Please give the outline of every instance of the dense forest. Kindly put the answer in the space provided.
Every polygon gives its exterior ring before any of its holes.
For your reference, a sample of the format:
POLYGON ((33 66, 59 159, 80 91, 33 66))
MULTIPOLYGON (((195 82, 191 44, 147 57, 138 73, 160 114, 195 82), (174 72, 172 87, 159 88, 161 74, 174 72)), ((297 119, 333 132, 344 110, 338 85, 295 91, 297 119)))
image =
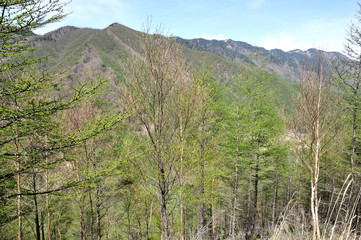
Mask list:
POLYGON ((211 62, 198 62, 194 64, 184 57, 185 48, 172 37, 164 36, 160 28, 152 32, 148 23, 136 43, 140 51, 128 55, 126 63, 119 63, 119 73, 115 82, 105 74, 90 70, 87 74, 73 76, 54 64, 50 56, 41 55, 36 49, 39 41, 32 31, 65 18, 64 5, 60 0, 0 1, 0 165, 0 239, 163 239, 355 239, 361 239, 361 170, 359 129, 361 100, 361 12, 358 13, 357 23, 350 26, 345 44, 345 57, 333 62, 321 55, 304 66, 297 83, 287 88, 278 87, 280 76, 265 70, 267 59, 256 53, 251 64, 244 66, 225 81, 220 78, 211 62))

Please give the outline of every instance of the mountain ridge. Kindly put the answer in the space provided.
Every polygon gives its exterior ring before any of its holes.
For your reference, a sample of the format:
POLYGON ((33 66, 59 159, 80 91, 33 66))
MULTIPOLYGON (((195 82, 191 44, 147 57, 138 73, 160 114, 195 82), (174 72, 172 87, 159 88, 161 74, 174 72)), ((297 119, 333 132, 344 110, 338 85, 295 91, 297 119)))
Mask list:
MULTIPOLYGON (((225 40, 209 40, 201 38, 189 39, 184 39, 180 37, 174 37, 176 41, 184 47, 184 51, 188 62, 194 64, 198 65, 206 59, 210 59, 209 62, 216 70, 219 76, 225 76, 229 78, 234 74, 242 67, 264 65, 266 70, 276 74, 290 82, 295 82, 300 78, 303 68, 308 64, 312 64, 322 55, 328 60, 335 61, 340 58, 346 58, 342 53, 336 52, 328 52, 312 48, 304 51, 299 49, 290 50, 286 52, 280 49, 274 49, 268 50, 262 47, 254 46, 246 42, 229 39, 225 40)), ((107 62, 109 66, 112 65, 113 71, 117 76, 121 78, 121 69, 114 70, 116 64, 123 62, 131 55, 139 56, 140 52, 139 37, 141 32, 132 29, 119 23, 113 23, 103 29, 81 28, 70 26, 65 26, 42 35, 37 36, 36 44, 39 49, 47 48, 43 54, 49 53, 63 59, 69 58, 76 53, 81 55, 85 53, 86 44, 91 44, 93 48, 90 52, 98 52, 102 62, 107 62), (116 51, 121 52, 117 54, 116 51)), ((72 63, 76 64, 80 57, 79 55, 72 63)), ((55 61, 60 60, 55 57, 55 61)))
POLYGON ((308 49, 304 51, 299 49, 291 50, 286 52, 280 49, 274 49, 268 50, 262 47, 258 47, 242 41, 235 41, 231 39, 223 40, 209 40, 201 38, 191 39, 184 39, 177 37, 178 42, 192 49, 210 51, 216 53, 225 58, 236 61, 248 64, 257 65, 254 61, 258 54, 266 60, 266 68, 270 71, 276 73, 285 79, 292 80, 298 79, 301 75, 303 67, 314 62, 318 58, 321 56, 325 57, 327 60, 336 61, 340 58, 346 58, 343 54, 335 51, 329 52, 313 48, 308 49))

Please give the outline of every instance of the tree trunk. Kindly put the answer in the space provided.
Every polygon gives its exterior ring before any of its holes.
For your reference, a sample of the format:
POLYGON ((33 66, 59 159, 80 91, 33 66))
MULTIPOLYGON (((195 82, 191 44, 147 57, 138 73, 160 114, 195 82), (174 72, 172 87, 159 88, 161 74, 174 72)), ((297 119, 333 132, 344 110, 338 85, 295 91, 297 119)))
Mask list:
POLYGON ((43 212, 41 212, 41 225, 40 223, 41 227, 41 239, 44 240, 45 240, 45 232, 44 227, 45 223, 44 225, 45 219, 45 215, 44 217, 45 213, 43 212))
POLYGON ((230 235, 232 239, 235 239, 236 235, 235 233, 236 219, 237 200, 238 190, 238 164, 236 161, 235 171, 234 182, 233 197, 232 206, 232 210, 230 218, 231 218, 230 231, 230 235))
POLYGON ((252 183, 252 169, 251 165, 249 171, 248 188, 248 192, 247 209, 247 214, 245 223, 246 229, 246 234, 245 238, 248 239, 250 238, 252 233, 251 232, 251 226, 252 222, 251 215, 251 201, 252 183))
POLYGON ((239 131, 240 129, 240 109, 238 106, 237 123, 237 138, 235 162, 235 171, 234 180, 233 199, 231 217, 230 231, 230 235, 232 239, 235 239, 236 235, 235 229, 236 227, 236 212, 237 207, 238 187, 238 177, 239 179, 238 172, 239 168, 238 167, 239 163, 240 151, 239 147, 240 141, 239 131))
MULTIPOLYGON (((82 197, 83 193, 82 188, 79 188, 78 194, 79 212, 79 226, 80 236, 80 240, 84 240, 84 233, 83 216, 83 206, 82 197)), ((76 172, 77 180, 80 181, 80 177, 79 170, 80 167, 79 160, 76 160, 76 166, 74 167, 76 170, 76 172)))
MULTIPOLYGON (((18 173, 17 174, 17 191, 19 195, 17 197, 17 201, 18 207, 17 205, 18 219, 18 240, 21 240, 22 238, 22 217, 21 198, 21 181, 20 174, 21 162, 19 154, 19 142, 18 138, 16 137, 15 139, 16 151, 18 155, 17 158, 16 169, 18 173)), ((18 135, 18 127, 16 127, 16 135, 18 135)))
POLYGON ((90 230, 91 240, 94 240, 94 218, 93 203, 91 191, 92 190, 91 187, 88 187, 89 207, 90 205, 90 230))
POLYGON ((79 225, 80 229, 79 229, 80 231, 80 240, 84 240, 84 236, 83 219, 83 210, 82 195, 82 191, 80 188, 79 193, 78 199, 79 205, 79 219, 80 223, 79 221, 80 227, 79 225))
POLYGON ((167 207, 167 189, 165 175, 165 171, 163 167, 161 167, 160 170, 160 183, 161 203, 161 240, 168 240, 168 226, 167 207))
POLYGON ((278 219, 279 215, 279 207, 278 190, 278 184, 279 178, 278 180, 278 175, 276 172, 275 180, 274 197, 273 210, 272 219, 273 217, 272 222, 273 226, 277 224, 278 219))
POLYGON ((257 215, 258 209, 258 188, 259 178, 258 174, 259 168, 258 157, 257 155, 257 160, 255 170, 255 174, 254 191, 255 189, 254 196, 254 209, 252 223, 252 234, 253 236, 256 228, 257 215))
MULTIPOLYGON (((36 233, 36 239, 39 240, 41 239, 40 231, 39 214, 38 209, 37 196, 36 194, 33 195, 34 211, 34 217, 36 233)), ((35 193, 36 191, 36 180, 35 173, 34 171, 32 175, 33 187, 33 192, 35 193)))
POLYGON ((96 189, 96 214, 97 230, 97 240, 101 240, 102 235, 101 234, 101 223, 100 208, 101 206, 99 186, 97 186, 96 189))
MULTIPOLYGON (((48 228, 48 239, 50 240, 52 239, 51 232, 51 216, 49 204, 49 197, 47 193, 46 195, 46 207, 48 219, 48 224, 47 222, 48 228)), ((48 175, 47 173, 47 177, 48 179, 48 175)), ((47 187, 47 191, 48 191, 48 187, 47 187)), ((47 186, 48 186, 48 184, 46 184, 47 186)))
MULTIPOLYGON (((183 123, 182 110, 180 106, 179 109, 178 113, 179 117, 179 124, 180 144, 180 163, 179 182, 179 192, 180 208, 180 212, 181 232, 181 240, 184 240, 185 229, 184 222, 184 213, 183 198, 182 194, 183 186, 183 162, 184 148, 183 129, 183 123)), ((182 94, 182 90, 180 93, 180 102, 181 100, 182 94)))
POLYGON ((204 190, 205 192, 204 185, 205 176, 204 169, 204 163, 202 159, 201 166, 201 175, 200 192, 200 196, 201 200, 199 206, 199 222, 198 224, 200 233, 199 236, 201 240, 203 240, 204 235, 204 231, 206 227, 205 209, 204 198, 204 190))
POLYGON ((60 203, 59 213, 58 218, 58 230, 59 240, 62 240, 61 227, 61 217, 62 203, 60 203))
MULTIPOLYGON (((46 207, 48 219, 48 239, 50 240, 52 239, 51 232, 51 216, 49 202, 49 194, 46 194, 46 207)), ((46 180, 46 191, 50 190, 49 189, 49 169, 47 168, 45 173, 46 175, 45 182, 46 180)), ((46 163, 47 165, 49 161, 47 154, 48 156, 48 152, 46 152, 46 163)), ((45 146, 47 149, 47 136, 45 136, 45 146)))
POLYGON ((319 221, 319 217, 318 210, 319 212, 318 191, 318 186, 319 172, 320 162, 321 152, 320 147, 321 149, 321 145, 320 132, 319 134, 320 128, 320 112, 321 106, 320 102, 321 102, 322 87, 322 83, 321 81, 318 94, 317 115, 315 130, 316 146, 315 152, 314 173, 314 180, 313 178, 314 184, 313 192, 314 210, 314 231, 316 234, 316 238, 314 239, 320 240, 321 238, 320 234, 319 221))
MULTIPOLYGON (((350 197, 351 201, 350 202, 350 206, 353 206, 352 197, 353 199, 353 194, 355 186, 355 181, 354 162, 354 158, 356 147, 357 121, 357 113, 358 103, 356 102, 354 107, 353 108, 353 126, 352 141, 351 146, 350 163, 350 167, 352 179, 352 183, 350 197)), ((358 83, 356 89, 358 90, 358 83)))
POLYGON ((212 215, 212 240, 215 240, 215 213, 214 198, 213 192, 214 190, 214 176, 212 179, 212 196, 211 209, 212 213, 211 211, 212 215))
POLYGON ((139 206, 139 201, 137 193, 138 193, 137 186, 136 184, 135 187, 135 195, 136 211, 136 215, 139 231, 138 229, 139 233, 139 236, 141 240, 142 240, 143 237, 141 223, 140 213, 139 206))

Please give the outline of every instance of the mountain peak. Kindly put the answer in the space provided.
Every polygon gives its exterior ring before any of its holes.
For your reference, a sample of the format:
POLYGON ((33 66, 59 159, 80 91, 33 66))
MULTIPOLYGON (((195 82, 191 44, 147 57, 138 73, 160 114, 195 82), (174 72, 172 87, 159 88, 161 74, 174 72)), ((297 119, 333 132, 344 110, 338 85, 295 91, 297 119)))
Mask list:
POLYGON ((66 26, 62 27, 53 31, 49 32, 45 34, 40 37, 41 40, 46 40, 57 41, 59 39, 67 33, 71 31, 73 31, 79 29, 79 28, 72 26, 66 26))

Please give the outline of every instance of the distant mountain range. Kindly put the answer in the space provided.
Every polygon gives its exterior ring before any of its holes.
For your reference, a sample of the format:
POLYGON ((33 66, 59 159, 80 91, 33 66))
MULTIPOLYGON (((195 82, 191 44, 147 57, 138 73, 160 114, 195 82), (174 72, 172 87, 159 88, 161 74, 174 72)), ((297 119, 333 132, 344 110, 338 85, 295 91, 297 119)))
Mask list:
MULTIPOLYGON (((35 36, 37 49, 36 54, 43 56, 49 55, 53 58, 52 62, 46 63, 46 67, 55 68, 68 69, 70 78, 79 77, 85 77, 87 71, 101 71, 107 76, 115 76, 118 80, 123 78, 123 67, 131 56, 137 56, 140 52, 139 38, 140 32, 134 30, 117 23, 114 23, 104 29, 78 28, 70 26, 64 27, 40 36, 35 36)), ((321 53, 327 60, 335 60, 346 57, 339 52, 327 52, 315 49, 310 49, 306 51, 296 50, 285 52, 279 49, 267 50, 263 48, 254 46, 244 42, 230 40, 216 40, 194 39, 189 40, 176 37, 176 39, 184 48, 184 52, 189 64, 200 65, 203 61, 212 67, 218 78, 222 81, 226 81, 234 75, 237 75, 242 68, 252 65, 258 65, 264 63, 267 70, 277 74, 285 80, 293 82, 299 79, 302 69, 306 65, 312 63, 318 59, 321 53)))
POLYGON ((266 50, 265 48, 253 46, 245 42, 238 41, 234 41, 230 39, 224 40, 208 40, 200 38, 196 39, 186 40, 181 38, 177 38, 177 41, 188 48, 198 50, 209 51, 217 54, 227 59, 246 64, 257 64, 257 58, 263 59, 268 70, 277 74, 287 80, 297 80, 300 76, 303 67, 313 63, 322 55, 326 60, 336 61, 340 58, 346 58, 344 55, 338 52, 327 52, 313 48, 303 51, 298 49, 286 52, 279 49, 266 50))

